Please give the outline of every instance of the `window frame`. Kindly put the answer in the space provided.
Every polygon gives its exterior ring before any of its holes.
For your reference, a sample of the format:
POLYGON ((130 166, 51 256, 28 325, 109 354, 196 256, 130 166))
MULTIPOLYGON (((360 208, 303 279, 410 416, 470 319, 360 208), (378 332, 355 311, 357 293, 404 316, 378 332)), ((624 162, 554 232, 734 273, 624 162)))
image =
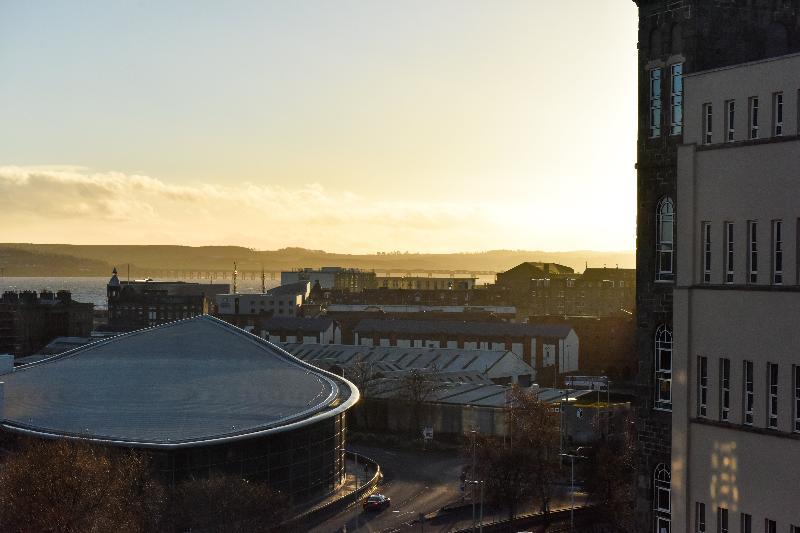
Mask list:
POLYGON ((703 144, 707 145, 712 144, 713 140, 713 107, 712 103, 704 103, 703 106, 703 144))
POLYGON ((751 96, 748 101, 749 127, 749 134, 748 139, 759 139, 759 100, 758 96, 751 96))
POLYGON ((706 533, 706 528, 705 505, 703 502, 695 502, 695 527, 694 529, 695 533, 706 533))
POLYGON ((662 67, 657 67, 648 70, 649 89, 649 138, 656 138, 661 136, 662 118, 662 67))
POLYGON ((671 531, 671 475, 670 471, 664 463, 659 463, 654 470, 653 479, 653 488, 654 492, 653 501, 653 505, 655 516, 655 523, 656 533, 659 533, 659 526, 661 522, 666 523, 668 531, 671 531), (666 492, 667 508, 661 507, 662 498, 660 497, 666 492))
POLYGON ((779 137, 783 135, 784 122, 783 97, 783 92, 773 93, 773 136, 779 137))
POLYGON ((772 221, 772 285, 783 285, 783 237, 782 220, 778 219, 772 221))
POLYGON ((743 409, 742 424, 752 426, 754 423, 754 409, 755 389, 754 362, 749 360, 743 360, 743 372, 742 376, 743 382, 743 398, 742 409, 743 409))
POLYGON ((755 284, 758 282, 758 221, 754 220, 750 220, 748 223, 748 283, 755 284))
POLYGON ((672 411, 672 386, 673 348, 673 338, 671 328, 665 324, 661 324, 657 329, 655 335, 654 351, 655 363, 655 394, 654 409, 659 410, 668 411, 672 411), (669 369, 661 365, 664 353, 668 353, 669 363, 669 369), (662 394, 665 390, 668 394, 668 399, 663 399, 662 394))
POLYGON ((669 67, 670 79, 670 135, 681 135, 683 131, 683 62, 671 64, 669 67))
POLYGON ((728 509, 723 507, 718 507, 717 512, 717 533, 729 533, 729 516, 728 509))
POLYGON ((703 283, 711 283, 712 248, 711 235, 711 222, 702 222, 701 226, 702 242, 702 267, 703 283))
POLYGON ((779 411, 779 368, 777 363, 767 362, 767 428, 777 430, 779 421, 778 415, 779 411))
POLYGON ((765 518, 765 533, 777 533, 777 524, 775 520, 772 520, 768 518, 765 518))
POLYGON ((726 123, 725 127, 726 133, 726 142, 734 142, 735 138, 735 100, 729 100, 725 102, 726 123))
POLYGON ((674 281, 675 274, 674 269, 675 233, 675 209, 673 199, 669 196, 663 196, 657 205, 656 220, 656 282, 670 282, 674 281), (669 228, 669 238, 666 237, 667 227, 669 228), (668 269, 663 268, 668 262, 668 269))
POLYGON ((730 378, 731 362, 729 358, 719 358, 719 388, 720 392, 719 405, 719 417, 720 421, 730 421, 730 401, 731 387, 730 378))
POLYGON ((697 356, 697 416, 703 418, 707 417, 708 411, 708 358, 704 356, 697 356))
POLYGON ((793 433, 800 433, 800 365, 793 365, 793 370, 792 374, 793 378, 793 433))
POLYGON ((724 269, 725 275, 724 282, 727 284, 732 284, 735 278, 734 263, 735 259, 734 250, 734 222, 724 222, 724 228, 725 242, 724 269))
POLYGON ((752 533, 752 515, 745 513, 740 513, 740 533, 752 533))

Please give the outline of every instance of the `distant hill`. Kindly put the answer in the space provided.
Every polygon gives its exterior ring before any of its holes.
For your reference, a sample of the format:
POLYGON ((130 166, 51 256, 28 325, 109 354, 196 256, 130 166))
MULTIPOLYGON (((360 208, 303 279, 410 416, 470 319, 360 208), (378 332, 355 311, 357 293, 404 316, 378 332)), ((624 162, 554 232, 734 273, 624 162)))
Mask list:
POLYGON ((299 248, 287 248, 271 251, 264 251, 232 246, 210 246, 196 247, 165 245, 79 245, 53 244, 0 243, 0 268, 5 276, 92 276, 109 274, 112 267, 116 266, 121 270, 130 264, 132 277, 157 276, 159 270, 230 271, 235 260, 240 270, 257 270, 278 271, 304 267, 340 266, 385 271, 435 271, 494 272, 506 270, 524 261, 539 261, 560 263, 582 272, 586 264, 591 267, 607 267, 634 268, 635 258, 633 251, 609 252, 586 251, 545 252, 541 251, 499 250, 471 253, 433 254, 400 253, 372 254, 342 254, 299 248))

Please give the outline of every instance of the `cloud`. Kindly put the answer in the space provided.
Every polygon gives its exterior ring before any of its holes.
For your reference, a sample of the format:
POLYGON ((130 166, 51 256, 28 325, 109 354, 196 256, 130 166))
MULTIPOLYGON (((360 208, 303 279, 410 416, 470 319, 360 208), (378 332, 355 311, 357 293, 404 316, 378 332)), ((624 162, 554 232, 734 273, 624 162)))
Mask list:
POLYGON ((83 167, 40 167, 0 166, 0 222, 7 230, 2 240, 96 243, 108 243, 110 239, 121 243, 236 244, 268 248, 293 245, 336 250, 371 251, 401 249, 415 250, 472 248, 470 240, 497 225, 498 213, 490 209, 444 202, 404 201, 388 198, 369 198, 350 191, 330 190, 316 183, 290 188, 246 182, 235 187, 202 182, 192 186, 171 184, 150 176, 117 172, 93 172, 83 167), (236 242, 228 242, 229 236, 239 236, 236 242))

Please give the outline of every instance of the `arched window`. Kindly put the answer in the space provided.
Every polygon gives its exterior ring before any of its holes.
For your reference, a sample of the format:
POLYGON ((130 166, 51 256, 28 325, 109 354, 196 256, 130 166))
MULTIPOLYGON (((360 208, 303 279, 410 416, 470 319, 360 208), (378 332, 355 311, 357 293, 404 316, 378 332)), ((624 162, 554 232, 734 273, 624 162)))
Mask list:
POLYGON ((674 279, 673 265, 674 237, 674 206, 671 197, 664 197, 659 203, 657 209, 657 266, 656 279, 660 281, 670 281, 674 279))
POLYGON ((655 409, 671 410, 671 392, 672 370, 672 332, 669 326, 662 324, 657 330, 655 336, 655 384, 656 388, 655 409))
POLYGON ((656 467, 654 475, 654 501, 655 523, 655 533, 670 533, 671 517, 671 503, 670 499, 671 491, 671 477, 670 470, 662 463, 656 467))

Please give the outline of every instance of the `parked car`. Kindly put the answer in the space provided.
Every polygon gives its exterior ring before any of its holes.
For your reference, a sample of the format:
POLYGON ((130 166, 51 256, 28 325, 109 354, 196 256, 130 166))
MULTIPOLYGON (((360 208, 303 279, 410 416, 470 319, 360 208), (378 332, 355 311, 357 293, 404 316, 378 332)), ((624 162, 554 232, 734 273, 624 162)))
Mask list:
POLYGON ((382 494, 373 494, 363 501, 363 507, 364 511, 376 510, 379 511, 389 507, 390 505, 390 498, 382 494))

